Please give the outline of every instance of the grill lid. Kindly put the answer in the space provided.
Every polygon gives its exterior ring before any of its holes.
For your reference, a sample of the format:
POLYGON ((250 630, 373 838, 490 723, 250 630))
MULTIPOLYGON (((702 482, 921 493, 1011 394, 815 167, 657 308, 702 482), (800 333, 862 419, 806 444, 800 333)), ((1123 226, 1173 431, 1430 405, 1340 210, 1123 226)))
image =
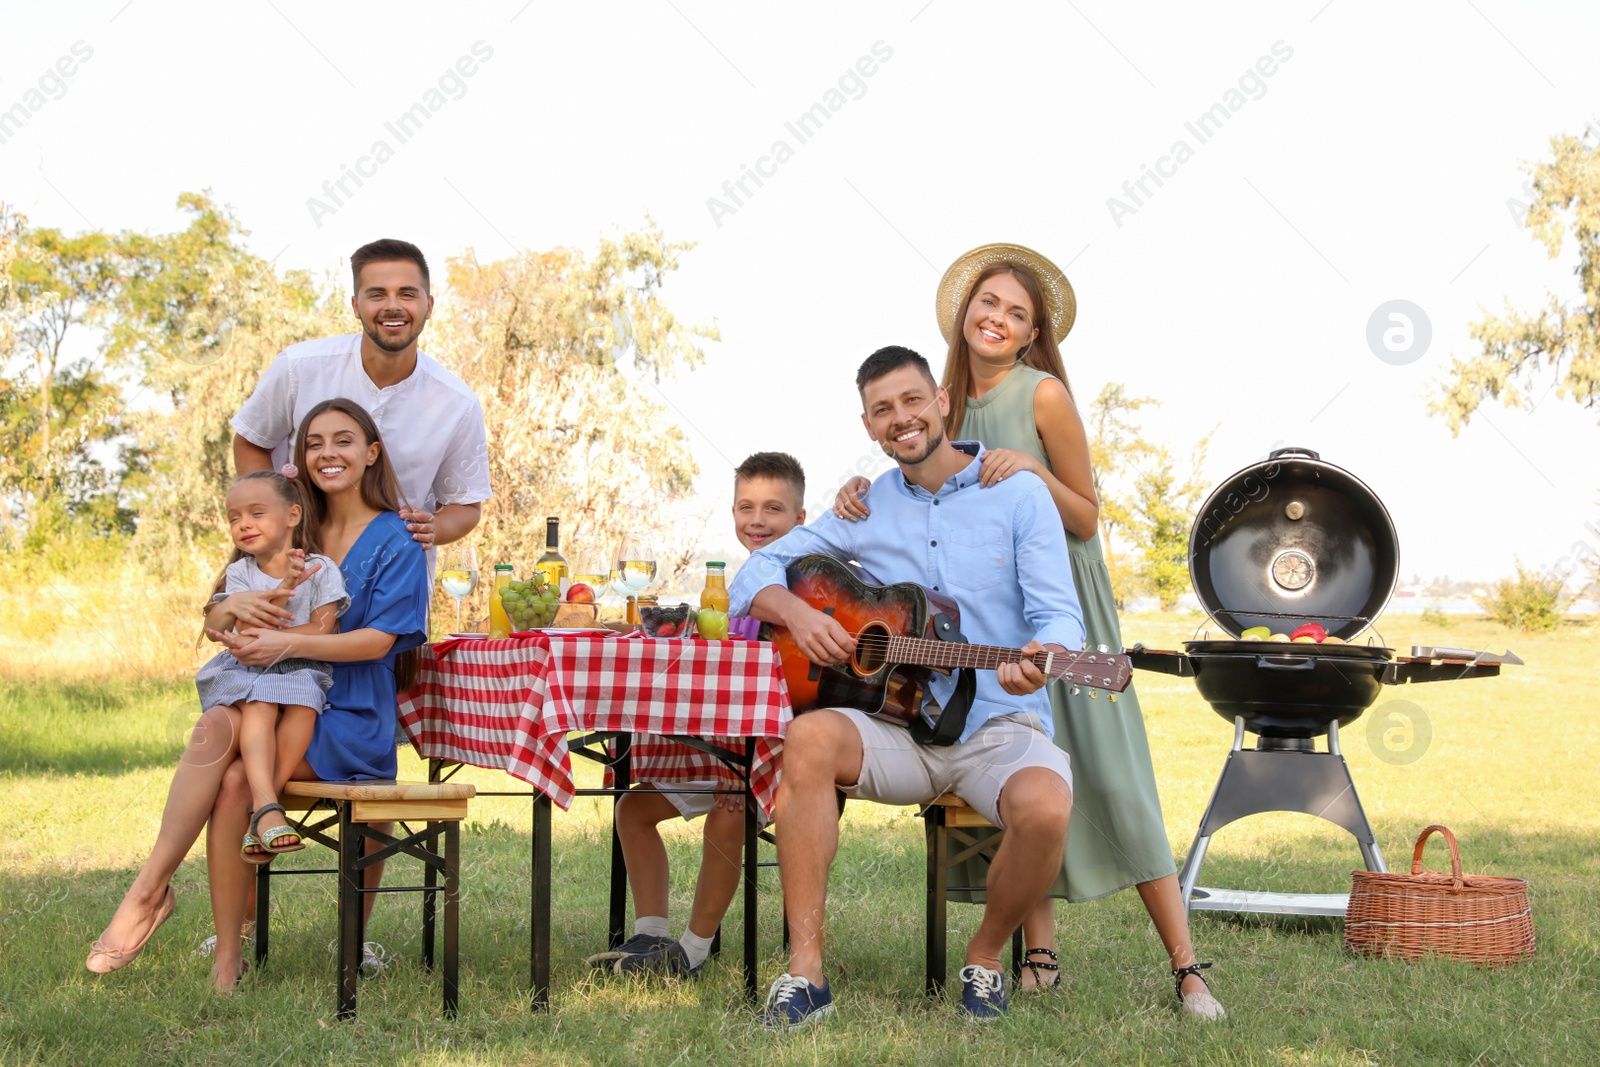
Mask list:
POLYGON ((1190 531, 1189 568, 1194 591, 1208 613, 1232 636, 1262 624, 1280 633, 1306 621, 1322 622, 1328 633, 1348 641, 1364 631, 1387 605, 1397 582, 1399 569, 1398 539, 1390 516, 1375 493, 1357 477, 1306 449, 1284 448, 1226 478, 1204 502, 1190 531))

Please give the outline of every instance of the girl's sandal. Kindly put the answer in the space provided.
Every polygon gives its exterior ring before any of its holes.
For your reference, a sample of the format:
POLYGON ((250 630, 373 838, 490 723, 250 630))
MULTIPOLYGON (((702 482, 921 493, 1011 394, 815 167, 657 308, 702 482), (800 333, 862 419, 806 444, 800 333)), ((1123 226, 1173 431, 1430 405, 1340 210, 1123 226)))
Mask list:
POLYGON ((1223 1007, 1211 993, 1209 985, 1201 971, 1214 965, 1210 961, 1172 969, 1170 973, 1175 981, 1175 991, 1182 1013, 1206 1021, 1225 1019, 1227 1015, 1223 1007), (1198 976, 1206 987, 1204 991, 1184 994, 1182 990, 1183 980, 1190 975, 1198 976))
MULTIPOLYGON (((255 854, 263 858, 257 862, 267 862, 274 856, 299 851, 306 847, 297 830, 287 824, 287 812, 280 804, 273 803, 264 806, 253 814, 249 834, 246 842, 247 848, 251 835, 257 839, 256 843, 267 851, 255 854), (284 816, 285 822, 264 832, 260 830, 259 823, 263 815, 275 811, 284 816), (279 846, 274 843, 284 837, 295 837, 294 844, 279 846)), ((247 860, 252 857, 247 853, 247 860)))
POLYGON ((1029 948, 1024 954, 1022 966, 1032 973, 1034 984, 1029 991, 1039 991, 1059 988, 1060 982, 1058 956, 1052 949, 1042 948, 1029 948), (1050 962, 1036 961, 1028 958, 1037 953, 1049 956, 1050 962), (1041 972, 1050 972, 1050 980, 1046 981, 1041 972))

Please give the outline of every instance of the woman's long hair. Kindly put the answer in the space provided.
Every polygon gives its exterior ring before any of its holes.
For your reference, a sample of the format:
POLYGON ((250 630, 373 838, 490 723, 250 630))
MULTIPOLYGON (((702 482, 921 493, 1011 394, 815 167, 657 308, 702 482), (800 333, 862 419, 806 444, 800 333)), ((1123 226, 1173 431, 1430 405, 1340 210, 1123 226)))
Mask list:
MULTIPOLYGON (((291 528, 291 548, 302 550, 308 555, 321 551, 319 523, 307 505, 304 487, 296 480, 291 480, 279 472, 263 471, 243 475, 235 481, 234 487, 249 481, 265 481, 287 506, 301 508, 301 521, 291 528)), ((249 555, 241 548, 236 546, 214 583, 211 597, 225 591, 227 567, 249 555)))
POLYGON ((296 436, 294 452, 294 464, 306 493, 311 519, 319 529, 327 514, 326 494, 311 478, 306 462, 306 440, 312 420, 328 411, 338 411, 348 415, 357 425, 369 445, 375 443, 380 446, 376 461, 364 470, 360 486, 363 501, 370 507, 380 511, 398 511, 404 503, 392 465, 375 423, 367 411, 357 402, 344 398, 333 398, 313 406, 303 418, 296 436))
POLYGON ((957 312, 941 383, 949 396, 950 414, 945 420, 947 437, 953 440, 960 434, 972 380, 970 349, 963 333, 971 302, 985 280, 1003 273, 1010 273, 1023 286, 1033 307, 1034 326, 1039 333, 1027 347, 1021 363, 1056 377, 1072 394, 1038 277, 1028 266, 1010 261, 1002 261, 993 264, 980 273, 969 288, 957 312))
MULTIPOLYGON (((312 421, 326 411, 338 411, 346 414, 357 424, 367 443, 380 445, 377 458, 363 473, 360 489, 364 503, 379 511, 397 512, 406 503, 376 424, 364 407, 347 398, 334 398, 320 403, 311 408, 301 422, 295 445, 295 465, 308 490, 311 516, 319 527, 327 514, 326 494, 312 481, 306 462, 306 441, 312 421)), ((394 667, 397 690, 402 692, 411 687, 417 676, 420 663, 420 650, 412 649, 397 655, 394 667)))

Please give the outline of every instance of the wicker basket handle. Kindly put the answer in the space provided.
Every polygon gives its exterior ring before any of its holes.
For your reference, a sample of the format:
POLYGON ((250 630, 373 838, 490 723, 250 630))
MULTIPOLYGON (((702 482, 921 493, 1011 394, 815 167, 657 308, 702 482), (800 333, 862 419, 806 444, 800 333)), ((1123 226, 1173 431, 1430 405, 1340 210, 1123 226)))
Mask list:
POLYGON ((1416 842, 1411 868, 1411 875, 1420 875, 1422 868, 1422 858, 1425 844, 1430 836, 1436 833, 1440 834, 1448 845, 1451 861, 1451 871, 1454 890, 1460 890, 1465 885, 1457 841, 1452 832, 1444 825, 1434 824, 1424 829, 1416 842))

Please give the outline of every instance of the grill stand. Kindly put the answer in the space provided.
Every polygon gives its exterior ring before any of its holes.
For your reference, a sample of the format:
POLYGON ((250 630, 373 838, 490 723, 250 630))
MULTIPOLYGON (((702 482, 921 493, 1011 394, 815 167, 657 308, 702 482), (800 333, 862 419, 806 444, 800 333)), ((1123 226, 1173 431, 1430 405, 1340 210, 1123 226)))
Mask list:
MULTIPOLYGON (((1220 828, 1246 816, 1273 811, 1303 812, 1347 829, 1357 840, 1367 871, 1388 871, 1339 748, 1337 721, 1327 730, 1328 752, 1315 752, 1308 739, 1304 747, 1244 749, 1245 721, 1236 717, 1233 746, 1179 876, 1186 909, 1275 914, 1345 916, 1348 894, 1303 894, 1216 889, 1196 886, 1210 839, 1220 828)), ((1275 739, 1261 739, 1264 745, 1275 739)))

